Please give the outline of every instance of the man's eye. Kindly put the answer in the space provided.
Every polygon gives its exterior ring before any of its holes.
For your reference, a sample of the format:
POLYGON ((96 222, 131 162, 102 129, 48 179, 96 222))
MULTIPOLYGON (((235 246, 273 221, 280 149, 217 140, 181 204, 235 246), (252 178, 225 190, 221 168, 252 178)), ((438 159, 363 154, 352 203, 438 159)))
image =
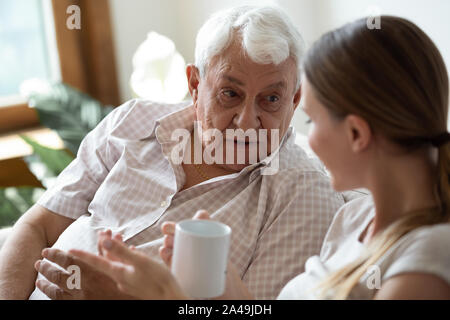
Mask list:
POLYGON ((222 92, 222 94, 229 98, 233 98, 237 96, 237 93, 235 91, 231 90, 226 90, 222 92))
POLYGON ((267 96, 266 99, 269 102, 277 102, 279 101, 279 97, 275 95, 269 95, 271 96, 267 96))

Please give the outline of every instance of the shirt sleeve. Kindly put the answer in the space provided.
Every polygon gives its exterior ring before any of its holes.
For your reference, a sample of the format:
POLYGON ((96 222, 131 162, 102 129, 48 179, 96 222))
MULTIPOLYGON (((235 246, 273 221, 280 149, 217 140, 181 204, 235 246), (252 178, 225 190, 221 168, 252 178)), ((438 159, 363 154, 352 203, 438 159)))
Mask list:
POLYGON ((413 231, 402 239, 399 240, 399 244, 395 248, 392 253, 387 259, 389 265, 386 269, 383 276, 383 281, 400 274, 409 272, 426 273, 432 274, 440 278, 445 281, 450 285, 450 250, 447 249, 450 242, 450 223, 444 223, 438 225, 422 227, 413 231))
POLYGON ((69 218, 76 219, 82 215, 88 213, 88 207, 98 188, 118 159, 121 154, 110 138, 110 134, 134 105, 136 101, 132 100, 116 108, 110 113, 90 132, 85 137, 82 141, 78 150, 76 158, 60 173, 55 182, 41 197, 37 203, 42 206, 58 214, 69 218))
POLYGON ((326 232, 335 213, 344 203, 343 197, 332 189, 326 176, 318 172, 295 173, 291 172, 278 177, 273 185, 274 202, 269 211, 269 215, 260 234, 253 258, 243 277, 244 281, 256 299, 275 299, 286 284, 293 278, 304 271, 305 262, 310 256, 318 255, 326 232))

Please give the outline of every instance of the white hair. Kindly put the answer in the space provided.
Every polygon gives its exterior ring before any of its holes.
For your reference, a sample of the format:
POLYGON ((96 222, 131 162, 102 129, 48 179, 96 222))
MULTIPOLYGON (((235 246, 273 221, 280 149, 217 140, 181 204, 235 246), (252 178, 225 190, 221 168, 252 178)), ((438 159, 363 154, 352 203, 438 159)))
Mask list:
POLYGON ((297 89, 300 85, 301 73, 301 62, 305 49, 304 40, 287 14, 279 8, 274 6, 240 6, 218 12, 211 16, 200 29, 196 37, 195 64, 199 70, 200 76, 204 77, 206 68, 213 57, 226 50, 235 39, 240 39, 242 48, 252 61, 261 64, 278 64, 284 61, 289 57, 293 57, 297 66, 297 89))

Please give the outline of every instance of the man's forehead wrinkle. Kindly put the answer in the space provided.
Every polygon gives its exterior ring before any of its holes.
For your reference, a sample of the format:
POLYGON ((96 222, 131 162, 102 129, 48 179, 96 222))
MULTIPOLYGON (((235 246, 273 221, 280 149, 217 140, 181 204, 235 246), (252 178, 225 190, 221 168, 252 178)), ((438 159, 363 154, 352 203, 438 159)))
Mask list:
POLYGON ((217 58, 210 61, 212 62, 209 67, 209 73, 207 70, 207 75, 209 78, 210 76, 213 81, 217 81, 221 78, 223 74, 229 72, 232 68, 231 64, 226 61, 224 61, 223 57, 214 57, 217 58))
POLYGON ((258 81, 266 83, 265 88, 273 87, 275 85, 281 89, 286 89, 290 80, 291 71, 296 68, 291 67, 287 70, 285 63, 292 64, 287 61, 289 58, 277 65, 269 64, 259 64, 247 59, 242 60, 242 57, 228 48, 225 52, 213 58, 209 66, 210 67, 208 75, 214 83, 223 79, 243 85, 247 82, 242 80, 249 75, 249 68, 252 69, 252 78, 258 78, 258 81), (255 69, 255 66, 260 67, 255 69))
POLYGON ((218 67, 217 74, 220 78, 221 77, 225 74, 231 71, 233 68, 231 64, 227 62, 221 62, 219 66, 218 67))

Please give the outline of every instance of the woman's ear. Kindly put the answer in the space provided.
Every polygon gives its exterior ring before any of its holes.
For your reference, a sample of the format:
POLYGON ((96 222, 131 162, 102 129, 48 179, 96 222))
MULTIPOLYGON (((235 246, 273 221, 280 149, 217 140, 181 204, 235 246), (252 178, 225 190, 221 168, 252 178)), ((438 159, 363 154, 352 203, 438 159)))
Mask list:
POLYGON ((369 124, 362 117, 352 114, 345 117, 345 121, 347 136, 352 152, 358 153, 364 151, 368 146, 372 138, 372 131, 369 124))
POLYGON ((198 89, 199 81, 200 77, 199 72, 196 66, 192 64, 188 64, 186 68, 186 72, 188 84, 189 91, 192 97, 194 103, 195 103, 198 97, 198 89))

